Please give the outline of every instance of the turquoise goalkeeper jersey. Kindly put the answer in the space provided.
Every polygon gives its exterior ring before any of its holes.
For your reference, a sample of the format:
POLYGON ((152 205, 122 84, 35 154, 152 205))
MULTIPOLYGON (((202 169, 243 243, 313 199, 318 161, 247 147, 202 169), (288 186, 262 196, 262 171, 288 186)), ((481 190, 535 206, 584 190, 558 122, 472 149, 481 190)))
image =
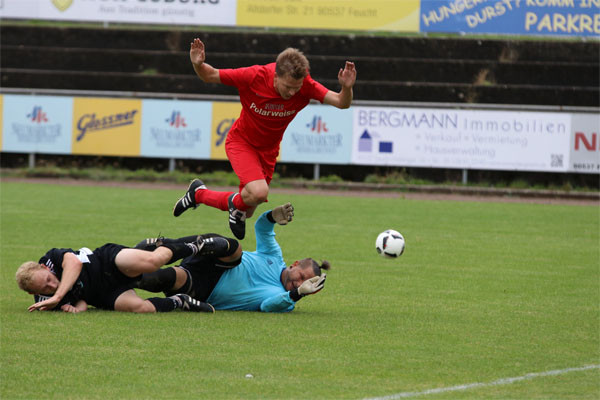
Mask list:
POLYGON ((280 279, 282 270, 287 267, 283 259, 281 248, 275 239, 274 224, 270 222, 266 216, 268 211, 258 218, 255 224, 255 230, 257 249, 253 252, 243 252, 241 264, 224 272, 207 300, 211 304, 217 309, 274 312, 288 312, 294 310, 295 302, 289 297, 289 292, 284 287, 280 279))

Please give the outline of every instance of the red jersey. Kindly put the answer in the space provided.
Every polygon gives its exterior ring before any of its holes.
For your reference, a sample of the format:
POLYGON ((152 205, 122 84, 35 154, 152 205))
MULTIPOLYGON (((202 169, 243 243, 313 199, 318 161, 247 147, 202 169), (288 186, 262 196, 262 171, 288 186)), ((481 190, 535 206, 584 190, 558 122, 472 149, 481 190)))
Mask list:
POLYGON ((242 139, 254 147, 271 149, 278 148, 287 127, 294 117, 309 103, 311 99, 315 99, 322 103, 328 89, 307 75, 300 90, 288 100, 283 99, 274 88, 275 63, 264 65, 257 65, 235 69, 219 69, 221 83, 236 87, 239 92, 242 109, 240 116, 235 122, 228 133, 228 140, 242 139))

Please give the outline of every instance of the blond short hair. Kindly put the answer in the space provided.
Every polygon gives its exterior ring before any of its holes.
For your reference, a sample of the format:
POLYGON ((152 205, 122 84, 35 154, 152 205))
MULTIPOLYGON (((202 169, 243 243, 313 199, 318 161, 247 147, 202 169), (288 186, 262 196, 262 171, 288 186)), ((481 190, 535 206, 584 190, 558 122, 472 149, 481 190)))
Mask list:
POLYGON ((304 78, 308 75, 310 67, 309 62, 305 55, 300 50, 293 48, 287 48, 279 54, 276 60, 276 72, 277 76, 282 77, 288 75, 296 80, 304 78))
POLYGON ((19 288, 25 291, 29 291, 29 290, 34 273, 40 270, 43 270, 44 267, 39 264, 33 261, 29 261, 24 263, 17 269, 16 276, 16 280, 19 288))

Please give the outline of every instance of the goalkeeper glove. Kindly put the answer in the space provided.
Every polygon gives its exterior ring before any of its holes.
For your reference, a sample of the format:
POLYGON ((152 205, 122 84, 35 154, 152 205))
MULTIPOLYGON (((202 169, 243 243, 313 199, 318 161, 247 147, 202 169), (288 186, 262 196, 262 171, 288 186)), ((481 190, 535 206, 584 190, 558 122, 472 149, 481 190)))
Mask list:
POLYGON ((309 279, 305 281, 297 288, 290 291, 290 298, 296 302, 306 295, 314 294, 318 292, 323 289, 326 278, 326 274, 324 273, 320 276, 316 276, 309 279))
POLYGON ((285 204, 277 207, 273 209, 271 214, 273 221, 281 225, 285 225, 292 221, 294 214, 294 209, 291 203, 289 202, 285 204))

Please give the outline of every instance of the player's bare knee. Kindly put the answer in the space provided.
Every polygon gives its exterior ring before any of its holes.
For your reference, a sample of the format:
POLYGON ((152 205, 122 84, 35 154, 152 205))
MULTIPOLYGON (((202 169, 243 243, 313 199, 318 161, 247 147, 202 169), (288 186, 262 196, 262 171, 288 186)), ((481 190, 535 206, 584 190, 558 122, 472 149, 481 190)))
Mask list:
POLYGON ((268 187, 264 189, 261 188, 252 192, 250 192, 251 200, 252 204, 258 205, 263 203, 267 201, 268 195, 268 187))
POLYGON ((261 204, 267 201, 268 195, 268 190, 264 192, 262 192, 255 197, 255 201, 257 204, 261 204))
POLYGON ((153 313, 157 312, 156 308, 155 307, 150 301, 146 300, 144 300, 139 306, 139 311, 136 312, 141 313, 153 313))
POLYGON ((258 205, 267 201, 269 191, 269 187, 267 183, 263 181, 255 181, 250 184, 246 185, 245 190, 247 194, 244 199, 247 205, 258 205))
POLYGON ((144 272, 151 272, 157 270, 168 262, 172 255, 172 251, 166 248, 159 247, 159 248, 152 252, 146 252, 145 259, 141 260, 140 264, 143 268, 144 272))
POLYGON ((136 302, 134 303, 129 306, 127 311, 137 313, 152 313, 156 312, 156 309, 153 304, 149 301, 140 299, 142 301, 136 302))

